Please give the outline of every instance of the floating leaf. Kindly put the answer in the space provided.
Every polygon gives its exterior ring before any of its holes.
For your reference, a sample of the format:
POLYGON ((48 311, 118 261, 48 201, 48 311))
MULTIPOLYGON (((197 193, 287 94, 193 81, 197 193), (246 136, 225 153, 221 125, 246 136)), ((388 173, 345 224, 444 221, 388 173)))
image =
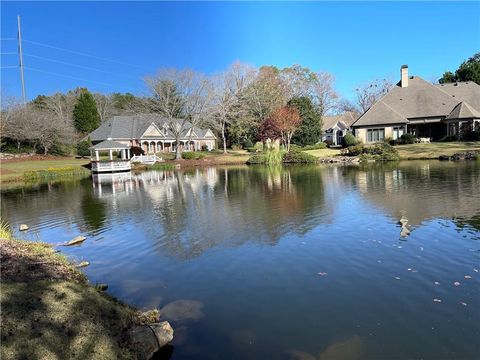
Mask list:
POLYGON ((440 283, 436 281, 433 283, 436 285, 440 285, 440 283))
POLYGON ((323 276, 325 276, 329 274, 325 272, 324 272, 319 272, 318 275, 323 276))
POLYGON ((398 277, 395 277, 396 280, 400 280, 400 277, 396 276, 398 277))
POLYGON ((440 299, 436 299, 436 298, 432 300, 435 302, 441 303, 443 301, 440 299))
POLYGON ((473 278, 469 275, 465 275, 464 278, 466 279, 470 279, 473 278))
POLYGON ((460 282, 457 281, 453 283, 455 287, 456 286, 460 286, 461 285, 460 282))
POLYGON ((460 301, 460 304, 464 305, 462 306, 467 306, 467 303, 462 301, 460 301))

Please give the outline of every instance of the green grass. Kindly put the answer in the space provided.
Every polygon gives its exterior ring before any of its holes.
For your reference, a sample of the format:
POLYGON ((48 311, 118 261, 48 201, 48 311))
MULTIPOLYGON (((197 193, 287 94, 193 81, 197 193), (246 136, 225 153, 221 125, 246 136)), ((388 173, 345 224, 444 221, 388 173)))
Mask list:
POLYGON ((66 158, 47 160, 31 160, 7 162, 1 162, 0 182, 22 180, 25 172, 48 170, 50 168, 81 167, 89 163, 89 159, 78 159, 71 157, 73 158, 66 158))
POLYGON ((2 236, 9 237, 0 239, 2 286, 0 294, 1 312, 1 351, 0 356, 3 360, 18 359, 136 359, 135 355, 125 340, 125 331, 134 324, 144 324, 158 321, 159 313, 156 309, 143 314, 132 308, 99 291, 87 283, 85 276, 61 254, 45 243, 12 239, 7 226, 2 224, 2 236))
POLYGON ((309 150, 305 151, 305 152, 318 158, 321 158, 332 157, 340 155, 340 149, 336 149, 327 148, 323 149, 309 150))
POLYGON ((456 153, 470 151, 480 151, 480 142, 433 142, 435 143, 419 144, 411 144, 395 146, 399 153, 400 159, 437 159, 441 155, 445 155, 450 156, 456 153))

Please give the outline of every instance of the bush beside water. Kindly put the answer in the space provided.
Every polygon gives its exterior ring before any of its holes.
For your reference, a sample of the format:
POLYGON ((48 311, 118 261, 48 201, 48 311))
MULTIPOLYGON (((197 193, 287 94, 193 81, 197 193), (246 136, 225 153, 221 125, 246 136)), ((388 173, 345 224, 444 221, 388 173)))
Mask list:
POLYGON ((279 165, 282 163, 316 163, 318 159, 314 156, 298 150, 294 148, 289 151, 291 152, 284 152, 280 150, 276 151, 272 150, 257 154, 253 155, 247 160, 247 164, 265 164, 271 166, 279 165))
POLYGON ((206 155, 204 153, 196 152, 182 152, 182 158, 186 160, 199 160, 205 158, 206 155))
POLYGON ((398 151, 392 146, 386 143, 380 143, 370 146, 359 145, 351 146, 341 150, 342 156, 359 156, 362 161, 374 160, 379 161, 395 161, 399 160, 398 151))

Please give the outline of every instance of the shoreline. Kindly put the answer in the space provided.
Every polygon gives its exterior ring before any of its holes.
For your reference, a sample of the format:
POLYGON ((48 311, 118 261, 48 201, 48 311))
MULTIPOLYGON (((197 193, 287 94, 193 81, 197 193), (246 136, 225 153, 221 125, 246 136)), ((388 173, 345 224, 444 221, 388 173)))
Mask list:
MULTIPOLYGON (((24 185, 40 183, 33 181, 25 181, 27 173, 38 172, 59 168, 70 168, 74 171, 88 168, 89 160, 75 157, 32 155, 19 155, 11 156, 4 154, 0 156, 0 184, 5 186, 19 184, 24 185)), ((480 152, 480 142, 455 142, 447 143, 416 144, 395 146, 401 161, 420 160, 463 160, 464 154, 474 154, 478 159, 480 152)), ((250 157, 256 154, 243 151, 234 151, 226 154, 216 151, 201 159, 184 159, 180 160, 166 159, 162 164, 170 164, 176 167, 187 168, 233 165, 245 165, 250 157)), ((304 150, 305 153, 315 156, 318 164, 355 164, 359 162, 355 157, 343 156, 331 149, 322 149, 318 150, 304 150)), ((148 170, 148 166, 138 164, 133 170, 137 171, 148 170)), ((63 178, 59 176, 47 180, 55 180, 63 178)), ((473 158, 469 155, 468 159, 473 158)), ((76 178, 72 176, 68 178, 76 178)))
POLYGON ((104 292, 107 286, 100 284, 92 285, 77 265, 73 264, 66 256, 47 243, 13 239, 3 225, 0 242, 2 291, 0 295, 2 311, 1 316, 2 327, 1 332, 1 359, 34 358, 61 358, 80 359, 89 358, 148 359, 173 339, 173 330, 167 321, 160 322, 160 312, 156 309, 143 312, 104 292))

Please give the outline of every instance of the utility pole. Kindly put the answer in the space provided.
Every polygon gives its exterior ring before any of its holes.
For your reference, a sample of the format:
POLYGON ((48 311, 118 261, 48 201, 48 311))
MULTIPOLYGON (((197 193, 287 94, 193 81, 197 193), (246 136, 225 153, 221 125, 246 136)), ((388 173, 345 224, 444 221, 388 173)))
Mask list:
POLYGON ((22 92, 22 96, 24 104, 26 104, 25 84, 24 79, 24 69, 23 60, 22 43, 21 30, 20 21, 20 17, 21 16, 17 15, 18 27, 18 46, 19 60, 19 64, 21 80, 22 92))

